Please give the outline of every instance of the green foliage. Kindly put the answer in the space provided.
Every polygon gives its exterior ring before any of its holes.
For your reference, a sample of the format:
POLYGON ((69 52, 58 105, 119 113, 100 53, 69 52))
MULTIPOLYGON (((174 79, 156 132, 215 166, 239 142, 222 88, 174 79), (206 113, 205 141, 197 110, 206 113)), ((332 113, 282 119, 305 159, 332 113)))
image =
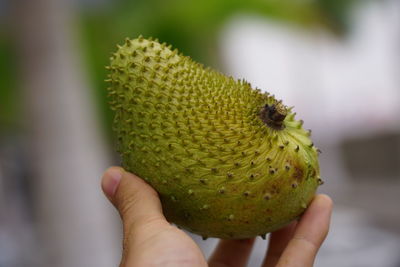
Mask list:
POLYGON ((18 109, 18 103, 17 98, 18 92, 16 89, 16 83, 15 62, 14 60, 15 58, 10 40, 5 38, 5 35, 0 35, 3 38, 0 38, 0 131, 7 131, 16 126, 19 114, 18 109))

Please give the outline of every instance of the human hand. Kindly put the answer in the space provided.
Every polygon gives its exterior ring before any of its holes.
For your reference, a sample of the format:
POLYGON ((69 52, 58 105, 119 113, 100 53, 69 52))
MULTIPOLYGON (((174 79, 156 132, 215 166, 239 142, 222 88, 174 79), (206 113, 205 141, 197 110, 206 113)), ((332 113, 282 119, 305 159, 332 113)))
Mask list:
MULTIPOLYGON (((107 197, 117 209, 121 215, 123 226, 123 247, 121 267, 163 266, 198 267, 208 266, 213 267, 233 267, 246 266, 255 239, 235 240, 221 240, 207 263, 205 258, 200 249, 192 239, 181 230, 167 222, 162 212, 161 204, 156 191, 143 180, 119 167, 111 167, 104 174, 102 180, 102 189, 107 197)), ((317 195, 299 221, 291 223, 289 226, 270 234, 269 245, 262 267, 278 266, 283 267, 305 267, 312 266, 317 253, 328 232, 332 207, 332 201, 327 195, 317 195)))

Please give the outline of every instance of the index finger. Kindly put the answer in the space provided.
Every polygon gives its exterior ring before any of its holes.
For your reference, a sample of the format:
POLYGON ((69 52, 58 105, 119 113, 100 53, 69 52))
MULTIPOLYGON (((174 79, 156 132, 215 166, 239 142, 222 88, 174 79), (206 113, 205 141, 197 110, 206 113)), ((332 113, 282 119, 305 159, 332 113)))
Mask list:
POLYGON ((297 226, 293 237, 289 242, 280 259, 277 265, 279 267, 283 267, 312 266, 317 253, 329 230, 330 219, 332 211, 332 200, 326 195, 317 195, 314 199, 309 207, 301 218, 297 226))

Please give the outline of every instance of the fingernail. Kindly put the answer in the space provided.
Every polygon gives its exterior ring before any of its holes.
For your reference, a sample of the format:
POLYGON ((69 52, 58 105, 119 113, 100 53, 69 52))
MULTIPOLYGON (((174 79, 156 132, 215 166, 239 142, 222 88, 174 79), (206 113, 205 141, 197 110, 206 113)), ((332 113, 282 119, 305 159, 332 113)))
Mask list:
POLYGON ((108 170, 107 170, 105 174, 104 175, 102 184, 103 190, 108 197, 113 197, 117 188, 122 177, 122 170, 117 168, 112 168, 108 170))

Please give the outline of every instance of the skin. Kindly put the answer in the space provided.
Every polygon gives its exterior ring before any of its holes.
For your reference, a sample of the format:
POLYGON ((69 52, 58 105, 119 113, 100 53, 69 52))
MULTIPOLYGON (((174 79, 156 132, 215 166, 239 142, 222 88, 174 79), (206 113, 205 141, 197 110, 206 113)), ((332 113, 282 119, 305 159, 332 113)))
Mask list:
MULTIPOLYGON (((111 167, 104 174, 102 180, 102 190, 121 215, 123 226, 123 249, 120 267, 152 266, 157 267, 180 266, 201 267, 205 266, 216 267, 237 267, 246 266, 254 243, 254 239, 236 240, 221 240, 208 261, 208 263, 197 244, 185 233, 169 223, 163 215, 160 201, 156 192, 143 180, 119 167, 111 167)), ((301 267, 312 266, 318 251, 328 232, 333 202, 327 195, 316 195, 311 204, 299 220, 282 229, 270 234, 268 250, 261 267, 301 267)))

